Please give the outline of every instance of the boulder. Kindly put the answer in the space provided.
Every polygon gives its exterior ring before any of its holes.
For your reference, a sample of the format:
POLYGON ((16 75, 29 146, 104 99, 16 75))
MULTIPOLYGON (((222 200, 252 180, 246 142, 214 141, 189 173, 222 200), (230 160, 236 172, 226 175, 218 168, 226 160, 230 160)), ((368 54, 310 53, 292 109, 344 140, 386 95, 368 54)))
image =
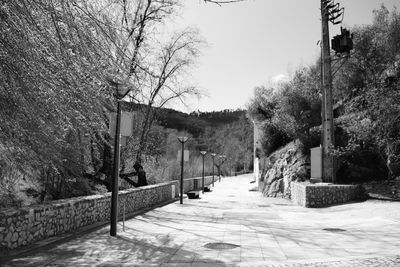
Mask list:
POLYGON ((298 142, 292 142, 269 156, 267 160, 268 164, 267 165, 268 170, 263 170, 264 178, 262 176, 260 189, 262 190, 264 196, 269 197, 280 197, 291 198, 291 181, 304 181, 309 178, 310 174, 309 162, 309 158, 302 153, 302 145, 298 142))

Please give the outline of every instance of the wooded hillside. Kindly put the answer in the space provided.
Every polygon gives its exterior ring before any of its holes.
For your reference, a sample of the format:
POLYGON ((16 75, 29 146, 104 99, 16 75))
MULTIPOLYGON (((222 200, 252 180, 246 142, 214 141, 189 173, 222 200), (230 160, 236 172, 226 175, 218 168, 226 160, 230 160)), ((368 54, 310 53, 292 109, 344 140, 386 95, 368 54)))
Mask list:
MULTIPOLYGON (((337 161, 337 176, 339 182, 366 181, 372 179, 393 178, 400 175, 400 12, 396 9, 389 11, 386 7, 382 6, 374 12, 374 19, 371 25, 356 26, 350 29, 353 34, 354 49, 346 63, 336 73, 333 81, 335 138, 336 146, 334 151, 337 161)), ((318 59, 313 65, 301 67, 295 71, 289 81, 271 85, 256 87, 255 96, 249 104, 249 116, 261 123, 264 133, 263 146, 265 155, 269 155, 278 148, 295 139, 299 139, 305 146, 305 152, 309 154, 309 148, 319 146, 321 142, 321 89, 320 62, 318 59)), ((339 65, 334 65, 335 71, 339 65)))

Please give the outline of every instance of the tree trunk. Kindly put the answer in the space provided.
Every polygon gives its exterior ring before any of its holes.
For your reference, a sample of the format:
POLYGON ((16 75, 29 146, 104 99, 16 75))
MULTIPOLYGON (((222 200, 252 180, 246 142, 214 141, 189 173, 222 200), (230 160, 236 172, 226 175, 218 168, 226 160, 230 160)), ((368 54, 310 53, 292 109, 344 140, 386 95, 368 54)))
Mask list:
MULTIPOLYGON (((113 167, 112 163, 113 161, 112 150, 109 144, 108 143, 104 143, 103 148, 103 164, 99 172, 104 173, 106 176, 107 185, 107 189, 110 193, 111 189, 112 173, 113 167)), ((110 138, 106 137, 106 140, 109 141, 109 139, 110 138)))

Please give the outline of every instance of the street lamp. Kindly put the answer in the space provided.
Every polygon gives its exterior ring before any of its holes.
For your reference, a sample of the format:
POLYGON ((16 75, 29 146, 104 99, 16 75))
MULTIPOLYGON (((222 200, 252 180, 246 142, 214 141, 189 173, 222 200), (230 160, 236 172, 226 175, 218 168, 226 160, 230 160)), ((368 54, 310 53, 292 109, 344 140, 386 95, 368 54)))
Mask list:
POLYGON ((182 144, 181 159, 181 172, 180 189, 180 204, 183 204, 183 179, 184 161, 184 145, 186 141, 187 143, 188 137, 182 136, 181 137, 177 137, 178 141, 182 144))
POLYGON ((214 164, 214 159, 217 154, 215 153, 211 153, 212 159, 213 159, 212 170, 212 184, 214 188, 214 166, 215 162, 214 164))
POLYGON ((119 175, 120 153, 120 137, 121 115, 121 102, 124 97, 128 94, 130 90, 126 85, 114 82, 109 82, 116 86, 116 94, 115 94, 117 101, 117 113, 116 130, 114 144, 114 160, 113 171, 112 186, 111 203, 110 226, 110 236, 116 236, 117 230, 118 208, 118 181, 119 175))
POLYGON ((202 164, 203 162, 202 168, 203 166, 202 171, 202 192, 204 195, 204 175, 205 177, 204 172, 204 164, 205 156, 207 153, 207 151, 200 151, 202 158, 202 164))

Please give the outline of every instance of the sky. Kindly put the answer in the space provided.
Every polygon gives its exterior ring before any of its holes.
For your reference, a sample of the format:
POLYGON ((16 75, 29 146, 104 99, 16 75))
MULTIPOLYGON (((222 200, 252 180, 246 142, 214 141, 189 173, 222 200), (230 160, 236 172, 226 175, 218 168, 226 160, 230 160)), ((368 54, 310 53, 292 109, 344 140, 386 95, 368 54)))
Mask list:
MULTIPOLYGON (((189 99, 186 107, 177 108, 188 113, 196 110, 205 111, 245 108, 251 97, 256 86, 263 85, 289 77, 299 66, 313 64, 320 53, 317 43, 321 35, 320 10, 320 0, 249 0, 242 2, 220 6, 199 0, 184 0, 181 16, 174 20, 175 24, 181 26, 190 26, 198 28, 207 45, 203 49, 196 68, 191 70, 193 82, 207 94, 200 99, 189 99)), ((340 0, 340 5, 345 8, 343 26, 351 27, 355 25, 370 24, 373 18, 373 10, 379 8, 382 3, 390 10, 396 5, 400 8, 400 0, 340 0)), ((340 33, 340 25, 330 26, 330 37, 340 33)))

